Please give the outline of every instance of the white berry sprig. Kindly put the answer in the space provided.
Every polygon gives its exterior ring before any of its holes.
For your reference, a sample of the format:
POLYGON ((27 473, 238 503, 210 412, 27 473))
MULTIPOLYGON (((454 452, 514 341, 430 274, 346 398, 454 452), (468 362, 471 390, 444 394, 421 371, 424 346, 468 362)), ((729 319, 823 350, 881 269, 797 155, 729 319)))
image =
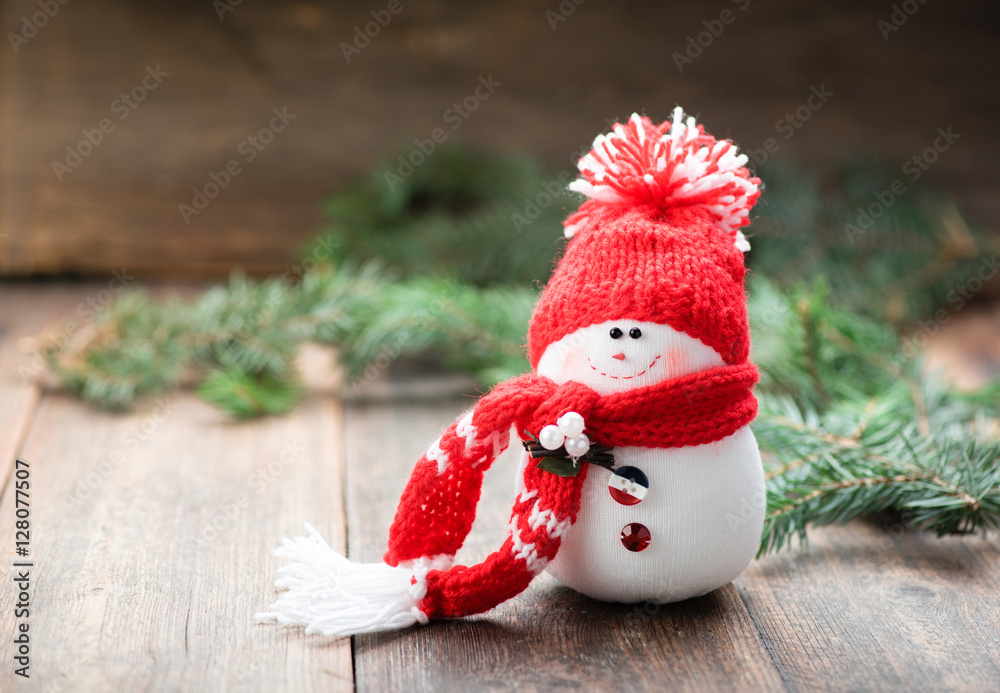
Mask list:
POLYGON ((550 424, 543 427, 539 434, 539 443, 546 449, 552 451, 564 447, 566 452, 573 460, 574 464, 591 449, 589 438, 583 432, 585 428, 584 418, 578 412, 567 412, 558 418, 556 424, 550 424))

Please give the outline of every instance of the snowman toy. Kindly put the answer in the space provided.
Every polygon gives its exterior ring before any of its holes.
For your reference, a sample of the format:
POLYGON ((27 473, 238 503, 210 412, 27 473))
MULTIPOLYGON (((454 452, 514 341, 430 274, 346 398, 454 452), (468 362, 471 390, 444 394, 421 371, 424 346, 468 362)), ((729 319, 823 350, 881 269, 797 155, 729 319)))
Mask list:
POLYGON ((258 621, 272 620, 330 636, 385 630, 484 612, 521 593, 543 569, 569 587, 600 601, 666 603, 703 595, 734 580, 750 562, 758 549, 764 516, 764 478, 758 447, 749 426, 758 408, 752 389, 759 375, 751 361, 742 254, 750 247, 741 231, 759 194, 760 179, 752 177, 734 143, 716 140, 677 107, 672 120, 658 125, 637 114, 599 138, 579 163, 581 177, 569 187, 589 198, 564 222, 567 247, 533 312, 528 331, 528 354, 533 371, 497 385, 437 439, 416 464, 397 509, 383 563, 357 564, 334 552, 310 525, 306 536, 284 541, 274 554, 292 562, 279 568, 278 588, 285 590, 258 621), (500 548, 477 566, 453 565, 453 558, 473 525, 484 472, 509 444, 512 430, 524 447, 506 539, 500 548))

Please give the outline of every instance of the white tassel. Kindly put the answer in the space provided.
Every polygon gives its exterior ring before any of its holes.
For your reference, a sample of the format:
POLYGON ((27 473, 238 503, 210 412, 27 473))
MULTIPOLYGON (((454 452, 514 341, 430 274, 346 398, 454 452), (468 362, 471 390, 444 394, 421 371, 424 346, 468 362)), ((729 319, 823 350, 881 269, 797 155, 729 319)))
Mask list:
POLYGON ((282 546, 272 551, 277 557, 293 560, 291 564, 279 567, 275 587, 288 589, 266 611, 255 615, 256 622, 275 621, 284 625, 304 626, 306 634, 319 633, 325 636, 341 636, 403 628, 429 620, 417 605, 426 593, 426 574, 433 566, 422 563, 409 568, 393 567, 383 563, 373 564, 353 563, 332 549, 308 522, 305 526, 310 535, 283 540, 282 546))

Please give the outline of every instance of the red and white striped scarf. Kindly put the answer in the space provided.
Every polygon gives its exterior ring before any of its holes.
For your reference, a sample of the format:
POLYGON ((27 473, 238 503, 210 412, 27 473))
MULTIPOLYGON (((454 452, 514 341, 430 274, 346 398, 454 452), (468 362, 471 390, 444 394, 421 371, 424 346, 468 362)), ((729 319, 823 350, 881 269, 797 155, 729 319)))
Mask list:
MULTIPOLYGON (((389 565, 448 564, 462 545, 474 521, 483 475, 508 444, 512 426, 523 440, 536 439, 540 429, 570 410, 583 415, 589 440, 600 445, 663 448, 698 445, 721 440, 748 424, 756 415, 757 403, 752 391, 759 374, 752 362, 717 367, 633 390, 604 395, 572 380, 561 385, 533 372, 499 384, 445 432, 418 461, 403 494, 390 533, 389 546, 383 560, 389 565)), ((578 476, 562 477, 539 469, 533 459, 523 471, 523 489, 515 500, 505 543, 478 566, 456 566, 426 573, 427 587, 418 607, 427 618, 463 616, 486 611, 521 592, 558 552, 562 536, 576 520, 587 464, 578 476)))

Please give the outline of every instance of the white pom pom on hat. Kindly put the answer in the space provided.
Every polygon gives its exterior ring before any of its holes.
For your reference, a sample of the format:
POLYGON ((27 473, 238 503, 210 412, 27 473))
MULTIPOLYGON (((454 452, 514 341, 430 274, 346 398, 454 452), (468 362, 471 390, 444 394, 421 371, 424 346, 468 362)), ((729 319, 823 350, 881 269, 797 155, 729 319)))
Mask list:
MULTIPOLYGON (((649 206, 662 210, 684 207, 700 207, 709 212, 720 231, 732 236, 736 245, 745 253, 750 245, 739 229, 749 223, 749 211, 760 195, 760 179, 750 175, 747 156, 738 152, 736 145, 727 140, 716 140, 691 116, 685 117, 682 108, 676 107, 671 120, 655 126, 648 117, 633 114, 626 124, 616 123, 611 132, 597 137, 590 152, 579 160, 580 178, 570 184, 568 188, 604 205, 649 206)), ((565 220, 565 234, 570 239, 590 217, 582 207, 580 212, 565 220)))

